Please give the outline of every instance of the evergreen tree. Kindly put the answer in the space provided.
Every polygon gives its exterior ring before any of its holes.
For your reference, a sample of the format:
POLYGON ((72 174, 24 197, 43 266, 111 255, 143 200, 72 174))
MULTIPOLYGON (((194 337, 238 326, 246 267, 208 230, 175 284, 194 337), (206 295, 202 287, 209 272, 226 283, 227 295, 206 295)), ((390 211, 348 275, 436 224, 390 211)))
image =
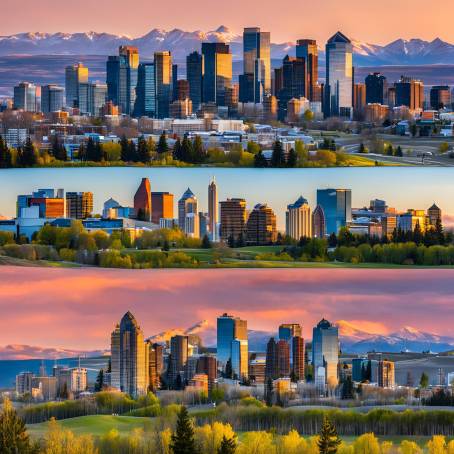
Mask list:
POLYGON ((350 376, 347 376, 342 386, 341 397, 341 398, 345 400, 348 399, 353 399, 354 397, 354 391, 352 379, 350 376))
POLYGON ((24 421, 17 415, 16 411, 9 400, 5 399, 2 412, 0 414, 0 454, 25 454, 33 452, 29 437, 27 433, 24 421))
POLYGON ((86 161, 87 159, 87 154, 86 145, 83 143, 82 142, 79 146, 78 153, 78 157, 79 161, 86 161))
POLYGON ((86 155, 86 160, 89 161, 98 162, 102 161, 103 155, 101 144, 100 145, 99 141, 94 141, 92 137, 89 137, 87 144, 86 155))
POLYGON ((24 146, 24 147, 19 150, 19 161, 22 167, 29 167, 33 166, 37 164, 37 156, 35 148, 29 136, 24 146))
POLYGON ((417 220, 413 234, 413 239, 415 243, 419 245, 420 244, 423 242, 423 236, 419 222, 417 220))
POLYGON ((424 372, 422 372, 420 379, 420 388, 424 389, 428 388, 429 384, 429 379, 428 375, 424 372))
POLYGON ((193 425, 189 417, 188 411, 185 406, 182 406, 180 411, 178 415, 175 432, 171 435, 171 443, 170 447, 173 454, 197 454, 198 452, 195 442, 193 425))
POLYGON ((386 153, 389 156, 393 156, 394 154, 394 150, 392 144, 389 144, 387 148, 386 153))
POLYGON ((61 144, 57 136, 55 134, 52 138, 51 142, 52 146, 52 153, 55 159, 62 161, 67 161, 67 155, 66 150, 63 144, 61 144))
POLYGON ((151 160, 151 154, 147 143, 144 137, 142 136, 141 136, 138 141, 138 145, 137 149, 138 159, 141 162, 145 164, 149 163, 151 160))
POLYGON ((218 454, 234 454, 236 451, 237 445, 236 441, 234 437, 230 438, 228 438, 224 435, 222 439, 221 444, 218 450, 218 454))
POLYGON ((212 245, 207 235, 205 234, 202 239, 202 242, 201 247, 205 249, 209 249, 213 246, 212 245))
POLYGON ((231 358, 229 358, 226 364, 225 371, 225 378, 230 379, 234 378, 233 377, 233 373, 232 364, 231 358))
POLYGON ((173 152, 173 159, 178 160, 182 160, 182 147, 180 138, 177 138, 177 139, 174 145, 173 152))
POLYGON ((168 252, 166 251, 170 251, 170 245, 168 240, 166 239, 164 242, 162 249, 162 250, 168 252))
POLYGON ((101 392, 104 386, 104 370, 102 369, 100 369, 99 373, 98 373, 94 389, 95 391, 96 392, 101 392))
POLYGON ((338 242, 336 234, 334 232, 332 233, 331 233, 328 239, 328 246, 332 248, 332 247, 336 247, 338 242))
POLYGON ((271 377, 269 377, 266 382, 265 393, 265 401, 267 406, 270 407, 273 405, 273 381, 271 377))
POLYGON ((437 240, 437 242, 439 245, 443 245, 445 244, 445 240, 444 231, 441 219, 439 218, 437 218, 435 228, 435 232, 437 240))
POLYGON ((0 168, 8 168, 12 166, 11 157, 11 153, 6 143, 0 134, 0 168))
POLYGON ((364 143, 362 143, 360 144, 359 153, 365 153, 366 151, 366 149, 364 143))
POLYGON ((403 157, 403 152, 401 146, 399 145, 396 150, 395 152, 395 156, 399 157, 403 157))
POLYGON ((254 167, 261 168, 267 167, 267 161, 263 154, 262 150, 259 150, 254 156, 254 167))
POLYGON ((242 232, 240 232, 236 243, 236 247, 244 247, 245 245, 245 241, 244 236, 242 232))
POLYGON ((279 140, 275 140, 273 147, 273 150, 271 160, 271 167, 283 167, 285 163, 285 158, 284 151, 282 145, 282 144, 279 140))
POLYGON ((201 137, 197 135, 194 140, 192 146, 192 162, 195 163, 201 163, 205 160, 205 156, 206 156, 203 149, 203 145, 201 137))
POLYGON ((109 357, 107 369, 107 373, 111 373, 112 371, 112 367, 111 358, 109 357))
POLYGON ((136 145, 134 141, 131 140, 129 143, 128 150, 129 148, 128 155, 129 159, 127 160, 134 162, 138 162, 139 160, 139 158, 136 145))
POLYGON ((192 161, 193 156, 192 149, 192 143, 188 138, 186 135, 183 139, 181 149, 181 160, 185 162, 191 163, 192 161))
POLYGON ((319 434, 319 438, 317 442, 319 449, 319 454, 333 454, 337 453, 338 448, 341 443, 341 439, 339 437, 336 429, 327 416, 324 416, 322 427, 319 434))
POLYGON ((287 160, 287 167, 292 168, 296 167, 297 161, 297 155, 294 149, 292 148, 291 148, 288 155, 287 160))
POLYGON ((121 150, 121 160, 125 162, 127 162, 130 160, 129 157, 129 142, 125 135, 124 134, 121 138, 120 142, 121 150))
POLYGON ((160 137, 158 143, 157 148, 157 152, 160 153, 164 153, 169 151, 169 148, 167 142, 166 134, 163 132, 160 137))

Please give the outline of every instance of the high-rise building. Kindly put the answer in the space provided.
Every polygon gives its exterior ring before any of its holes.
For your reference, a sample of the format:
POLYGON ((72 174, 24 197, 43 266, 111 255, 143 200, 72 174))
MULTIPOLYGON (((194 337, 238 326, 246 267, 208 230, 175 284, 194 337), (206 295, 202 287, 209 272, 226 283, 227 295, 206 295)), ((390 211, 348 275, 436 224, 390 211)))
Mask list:
POLYGON ((106 102, 107 96, 107 85, 103 84, 88 82, 79 84, 78 101, 78 107, 81 114, 96 116, 100 116, 103 108, 106 102))
POLYGON ((120 390, 133 396, 143 395, 147 393, 149 384, 148 373, 148 344, 145 343, 142 331, 133 315, 128 311, 123 317, 111 336, 111 363, 112 367, 111 384, 114 386, 119 383, 120 390))
POLYGON ((395 366, 394 362, 380 359, 378 363, 378 386, 382 388, 393 388, 395 385, 395 366))
POLYGON ((202 102, 202 93, 203 63, 203 56, 199 52, 195 51, 187 56, 186 60, 186 64, 187 80, 189 84, 189 97, 192 102, 193 111, 196 112, 200 109, 202 102))
POLYGON ((318 48, 315 40, 307 39, 301 39, 297 41, 296 50, 296 57, 305 60, 305 70, 306 74, 305 81, 305 97, 312 102, 320 102, 320 91, 317 84, 318 80, 318 48))
POLYGON ((321 205, 317 205, 312 215, 312 233, 313 237, 318 238, 324 238, 326 234, 326 226, 325 215, 323 209, 321 205))
MULTIPOLYGON (((246 348, 246 365, 247 363, 247 343, 248 339, 247 326, 247 321, 227 314, 226 313, 217 318, 217 357, 218 365, 221 370, 224 370, 229 360, 233 363, 232 353, 233 354, 232 348, 235 350, 235 358, 238 366, 238 360, 241 361, 244 359, 245 350, 246 348), (244 341, 239 343, 233 344, 234 341, 244 341)), ((244 371, 244 361, 240 370, 244 371)))
POLYGON ((91 216, 93 211, 93 192, 66 192, 66 217, 73 219, 85 219, 91 216))
POLYGON ((162 345, 155 343, 152 344, 151 342, 147 341, 148 345, 149 357, 149 373, 148 371, 149 379, 149 385, 152 391, 155 392, 160 388, 161 382, 161 375, 163 371, 163 351, 164 349, 162 345))
POLYGON ((317 368, 324 368, 325 378, 325 384, 335 385, 338 381, 338 367, 339 347, 338 328, 323 318, 313 329, 312 348, 312 362, 314 369, 314 374, 317 375, 317 368))
POLYGON ((177 100, 183 101, 190 98, 189 82, 187 80, 181 79, 179 81, 178 79, 174 85, 175 87, 174 99, 177 100))
POLYGON ((156 88, 156 94, 157 116, 159 118, 167 118, 169 115, 169 108, 172 97, 172 88, 173 84, 172 79, 172 55, 168 50, 163 52, 155 52, 154 57, 156 88))
POLYGON ((14 92, 13 105, 14 109, 22 110, 30 112, 35 112, 38 110, 37 99, 37 88, 34 84, 27 82, 22 82, 14 87, 14 92))
POLYGON ((422 82, 405 76, 401 76, 400 80, 394 84, 395 88, 395 96, 396 98, 395 103, 396 107, 407 106, 411 110, 422 109, 424 102, 424 86, 422 82))
POLYGON ((170 365, 169 363, 170 371, 170 379, 173 386, 177 385, 178 376, 184 376, 185 370, 188 360, 189 352, 188 348, 189 342, 188 336, 180 335, 176 335, 171 338, 170 343, 170 365))
POLYGON ((242 380, 248 378, 248 340, 234 338, 232 341, 231 346, 231 356, 232 374, 234 379, 242 380))
POLYGON ((290 345, 288 341, 282 339, 277 342, 277 347, 278 369, 279 377, 290 377, 290 345))
POLYGON ((445 108, 451 108, 452 104, 451 90, 449 86, 432 86, 430 93, 430 107, 435 110, 439 110, 445 108))
POLYGON ((65 84, 66 102, 66 106, 71 108, 75 107, 79 107, 79 90, 80 84, 87 84, 88 82, 89 72, 88 68, 83 65, 83 63, 78 63, 73 65, 67 66, 65 70, 65 84))
POLYGON ((172 64, 172 95, 171 100, 173 101, 178 99, 177 95, 178 73, 178 65, 176 64, 172 64))
POLYGON ((434 228, 436 227, 438 222, 441 222, 442 218, 442 212, 440 208, 434 203, 427 211, 427 214, 429 225, 434 228))
POLYGON ((202 98, 204 103, 214 103, 220 106, 225 106, 225 88, 231 86, 232 80, 232 55, 228 44, 218 42, 216 43, 202 43, 203 67, 203 81, 202 85, 203 89, 202 98))
POLYGON ((51 84, 49 85, 41 86, 41 111, 44 113, 48 113, 60 111, 62 110, 64 103, 64 88, 57 85, 51 84))
POLYGON ((303 236, 308 238, 312 237, 312 218, 311 209, 306 199, 300 196, 295 203, 287 205, 286 220, 286 234, 292 238, 299 241, 303 236))
POLYGON ((137 47, 132 46, 119 46, 119 56, 109 56, 106 69, 107 73, 108 101, 111 101, 120 108, 122 113, 132 115, 134 111, 138 78, 139 55, 137 47))
POLYGON ((353 107, 355 112, 358 111, 358 113, 362 113, 364 110, 366 106, 366 85, 363 83, 355 83, 353 87, 353 107))
POLYGON ((325 219, 326 232, 327 236, 333 233, 337 234, 342 226, 344 227, 351 222, 352 217, 351 214, 351 189, 317 189, 317 204, 322 207, 325 219))
POLYGON ((156 116, 157 108, 155 63, 141 63, 138 68, 138 77, 136 93, 136 101, 134 110, 134 114, 136 117, 140 117, 144 116, 152 118, 156 116))
POLYGON ((352 114, 353 101, 352 97, 353 79, 353 61, 352 57, 353 51, 353 47, 351 42, 342 32, 338 32, 328 40, 326 47, 326 72, 325 99, 324 108, 326 117, 333 116, 338 116, 351 118, 352 114))
POLYGON ((191 228, 193 234, 197 229, 193 223, 198 222, 198 202, 196 197, 190 189, 189 187, 184 193, 178 202, 178 223, 179 227, 182 231, 186 233, 186 227, 192 223, 193 227, 191 228))
POLYGON ((214 177, 208 187, 208 210, 209 230, 210 236, 212 241, 218 241, 217 235, 218 213, 218 202, 217 187, 214 177))
POLYGON ((301 336, 301 334, 292 337, 292 370, 294 377, 298 380, 304 380, 305 376, 305 344, 304 340, 301 336))
POLYGON ((277 343, 273 337, 269 339, 267 344, 266 351, 265 375, 265 380, 268 381, 269 379, 274 380, 279 377, 279 370, 277 350, 277 343))
POLYGON ((240 80, 240 102, 248 102, 261 103, 265 95, 271 93, 271 70, 270 47, 270 32, 261 32, 260 28, 254 27, 249 28, 245 28, 243 34, 243 76, 240 80))
POLYGON ((387 84, 386 77, 378 72, 369 74, 365 79, 366 91, 366 104, 385 104, 387 96, 387 84))
POLYGON ((59 189, 56 191, 53 189, 37 189, 39 190, 26 195, 18 195, 17 200, 17 217, 21 217, 21 213, 22 209, 35 206, 38 206, 38 214, 40 218, 61 218, 65 216, 65 202, 63 189, 59 189))
POLYGON ((203 355, 198 358, 197 365, 197 373, 205 373, 208 377, 208 388, 209 390, 213 389, 217 379, 217 361, 215 356, 203 355))
POLYGON ((155 224, 159 224, 161 219, 174 219, 174 195, 168 192, 151 192, 151 221, 155 224))
POLYGON ((142 178, 141 182, 134 196, 134 208, 137 219, 149 222, 151 222, 152 209, 152 205, 151 192, 150 182, 148 178, 142 178))
POLYGON ((289 343, 291 343, 291 339, 296 336, 301 336, 302 334, 302 329, 300 324, 281 324, 279 327, 279 339, 287 341, 289 343))
POLYGON ((263 245, 271 244, 277 241, 277 237, 276 216, 273 210, 265 204, 257 204, 249 215, 246 227, 246 242, 250 244, 263 245))
POLYGON ((229 241, 230 238, 236 241, 242 238, 244 239, 247 218, 246 203, 245 199, 236 198, 229 199, 220 202, 220 236, 222 241, 229 241))

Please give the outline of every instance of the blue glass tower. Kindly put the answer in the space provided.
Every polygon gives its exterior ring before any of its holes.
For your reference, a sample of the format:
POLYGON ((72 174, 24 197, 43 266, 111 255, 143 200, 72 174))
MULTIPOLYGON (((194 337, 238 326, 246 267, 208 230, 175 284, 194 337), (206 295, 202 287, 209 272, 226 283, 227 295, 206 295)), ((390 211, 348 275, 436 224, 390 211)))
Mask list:
POLYGON ((339 232, 340 228, 345 226, 351 222, 351 189, 317 189, 317 205, 321 206, 325 214, 326 232, 328 236, 333 233, 337 234, 339 232))

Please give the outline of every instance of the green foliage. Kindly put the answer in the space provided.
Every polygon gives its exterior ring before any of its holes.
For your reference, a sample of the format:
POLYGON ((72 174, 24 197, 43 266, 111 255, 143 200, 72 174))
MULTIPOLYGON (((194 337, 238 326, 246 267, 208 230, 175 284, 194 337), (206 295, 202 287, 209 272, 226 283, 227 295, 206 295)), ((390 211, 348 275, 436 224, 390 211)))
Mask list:
POLYGON ((424 372, 422 372, 420 379, 420 383, 419 383, 421 388, 424 389, 428 388, 429 384, 429 379, 428 375, 424 372))
POLYGON ((222 439, 221 444, 218 450, 218 454, 233 454, 236 452, 237 446, 236 440, 234 437, 230 438, 228 438, 224 435, 222 439))
POLYGON ((161 154, 169 151, 169 147, 167 141, 166 134, 164 133, 162 133, 159 139, 157 147, 157 152, 161 154))
POLYGON ((282 143, 278 140, 274 142, 272 155, 270 163, 271 167, 284 167, 285 165, 285 157, 283 148, 282 143))
POLYGON ((326 415, 324 418, 322 427, 319 434, 319 438, 317 444, 319 448, 319 454, 336 454, 339 446, 341 444, 341 440, 338 435, 336 428, 332 423, 326 415))
POLYGON ((198 452, 195 442, 194 435, 194 430, 193 425, 189 417, 188 412, 185 406, 182 406, 177 418, 176 428, 171 438, 171 443, 170 447, 173 454, 197 454, 198 452))

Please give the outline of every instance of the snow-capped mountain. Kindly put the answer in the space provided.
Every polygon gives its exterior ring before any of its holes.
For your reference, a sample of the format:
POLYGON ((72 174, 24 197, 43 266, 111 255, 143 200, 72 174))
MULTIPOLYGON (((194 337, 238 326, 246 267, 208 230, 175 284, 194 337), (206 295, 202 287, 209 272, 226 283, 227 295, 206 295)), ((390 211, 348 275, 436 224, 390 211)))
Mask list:
POLYGON ((19 344, 12 344, 0 347, 0 360, 22 360, 39 358, 37 359, 53 359, 83 357, 94 357, 106 355, 106 351, 85 351, 68 349, 25 345, 19 344))

